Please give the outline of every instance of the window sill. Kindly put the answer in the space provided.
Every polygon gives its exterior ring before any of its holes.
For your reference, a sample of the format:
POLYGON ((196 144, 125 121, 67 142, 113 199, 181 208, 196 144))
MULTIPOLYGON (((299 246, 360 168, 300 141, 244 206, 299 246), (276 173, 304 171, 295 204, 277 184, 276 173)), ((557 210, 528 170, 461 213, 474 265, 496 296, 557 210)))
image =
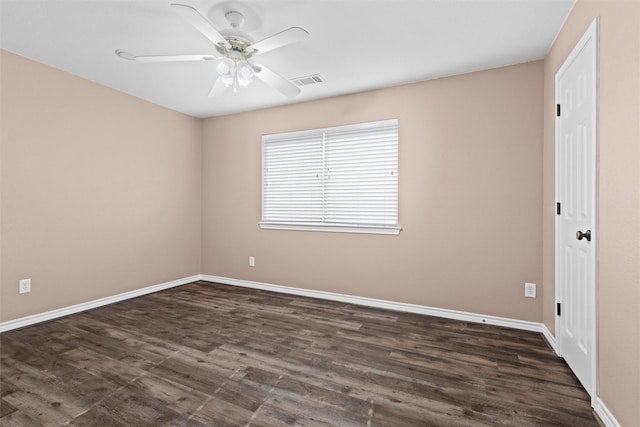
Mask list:
POLYGON ((297 223, 263 222, 258 222, 261 229, 289 230, 296 231, 334 232, 348 233, 371 234, 399 235, 401 230, 401 226, 367 226, 345 225, 334 224, 330 225, 326 224, 310 223, 297 223))

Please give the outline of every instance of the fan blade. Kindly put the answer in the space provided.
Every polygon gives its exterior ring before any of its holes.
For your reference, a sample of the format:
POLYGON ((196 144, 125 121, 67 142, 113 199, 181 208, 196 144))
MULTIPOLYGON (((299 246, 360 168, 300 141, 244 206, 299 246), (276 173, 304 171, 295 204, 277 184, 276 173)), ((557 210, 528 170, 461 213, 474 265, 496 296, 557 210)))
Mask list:
POLYGON ((140 62, 169 62, 192 61, 214 60, 218 58, 211 55, 175 55, 171 56, 138 56, 134 57, 134 60, 140 62))
POLYGON ((227 87, 219 77, 218 77, 214 83, 210 92, 208 96, 210 98, 217 97, 223 94, 227 87))
POLYGON ((283 77, 269 69, 261 65, 256 64, 254 67, 255 76, 264 82, 270 85, 288 97, 294 97, 301 92, 300 88, 287 80, 283 77))
POLYGON ((290 28, 250 45, 247 49, 251 49, 256 51, 256 53, 264 53, 278 48, 301 40, 309 36, 309 33, 304 29, 297 27, 292 27, 290 28))
POLYGON ((210 54, 188 55, 165 55, 143 56, 137 56, 125 50, 119 49, 114 52, 120 57, 127 60, 134 60, 140 62, 169 62, 192 61, 212 60, 219 59, 218 57, 210 54))
POLYGON ((228 48, 232 48, 228 42, 212 25, 209 21, 194 8, 190 6, 176 3, 172 3, 171 5, 175 11, 179 14, 188 22, 199 31, 213 43, 216 45, 222 45, 228 48))

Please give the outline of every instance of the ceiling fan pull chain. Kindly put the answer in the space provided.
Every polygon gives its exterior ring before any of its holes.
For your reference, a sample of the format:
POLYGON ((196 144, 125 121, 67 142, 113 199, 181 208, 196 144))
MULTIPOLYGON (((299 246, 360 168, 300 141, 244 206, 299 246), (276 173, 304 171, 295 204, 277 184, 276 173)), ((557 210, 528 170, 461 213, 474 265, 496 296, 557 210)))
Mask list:
POLYGON ((237 60, 233 62, 235 62, 234 71, 234 93, 237 93, 238 85, 238 62, 237 60))

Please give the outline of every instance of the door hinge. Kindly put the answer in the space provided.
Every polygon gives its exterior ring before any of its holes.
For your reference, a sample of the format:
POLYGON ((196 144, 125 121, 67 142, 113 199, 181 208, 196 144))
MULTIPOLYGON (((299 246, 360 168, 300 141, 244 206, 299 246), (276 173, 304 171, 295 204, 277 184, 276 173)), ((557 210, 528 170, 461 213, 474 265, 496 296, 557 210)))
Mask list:
POLYGON ((557 316, 561 316, 561 304, 559 303, 557 303, 557 316))
POLYGON ((559 117, 561 116, 561 106, 560 104, 556 104, 556 116, 559 117))
POLYGON ((556 213, 557 215, 561 215, 561 204, 562 203, 558 202, 556 204, 556 213))

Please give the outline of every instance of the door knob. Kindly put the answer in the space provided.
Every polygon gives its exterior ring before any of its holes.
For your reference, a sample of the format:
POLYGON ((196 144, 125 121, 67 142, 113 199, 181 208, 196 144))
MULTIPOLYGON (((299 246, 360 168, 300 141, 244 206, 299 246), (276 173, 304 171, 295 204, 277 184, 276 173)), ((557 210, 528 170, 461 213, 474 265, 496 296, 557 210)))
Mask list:
POLYGON ((586 230, 584 233, 581 231, 577 231, 576 233, 576 237, 578 240, 582 240, 584 237, 587 241, 591 241, 591 232, 590 230, 586 230))

